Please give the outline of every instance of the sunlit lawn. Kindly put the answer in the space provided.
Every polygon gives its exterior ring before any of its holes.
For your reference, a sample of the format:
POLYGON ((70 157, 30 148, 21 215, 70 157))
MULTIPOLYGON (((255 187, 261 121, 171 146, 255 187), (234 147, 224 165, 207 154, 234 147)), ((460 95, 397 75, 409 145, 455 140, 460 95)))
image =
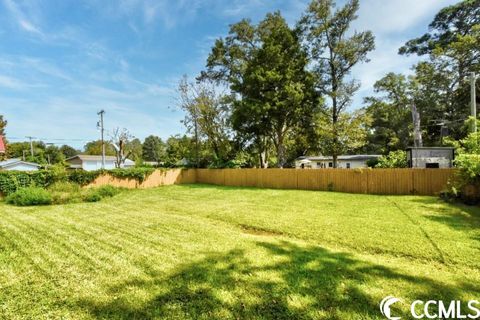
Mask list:
MULTIPOLYGON (((98 203, 57 206, 18 208, 0 203, 0 319, 75 319, 112 318, 165 319, 382 319, 377 304, 388 294, 408 302, 417 299, 467 300, 480 297, 480 209, 446 204, 432 197, 356 195, 324 192, 248 189, 193 185, 184 185, 126 192, 98 203)), ((409 306, 405 303, 396 305, 394 313, 405 316, 409 306)))

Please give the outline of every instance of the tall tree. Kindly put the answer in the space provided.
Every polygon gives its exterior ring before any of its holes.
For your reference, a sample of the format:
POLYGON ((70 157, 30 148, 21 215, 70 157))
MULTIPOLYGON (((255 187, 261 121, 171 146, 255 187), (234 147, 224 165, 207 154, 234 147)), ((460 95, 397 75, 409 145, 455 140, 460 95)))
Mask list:
POLYGON ((334 132, 332 129, 330 116, 323 113, 320 113, 316 123, 316 129, 318 137, 321 141, 318 148, 322 154, 329 154, 332 150, 336 150, 337 154, 343 154, 354 153, 367 145, 367 136, 372 120, 370 115, 365 110, 361 109, 350 113, 348 112, 342 112, 338 117, 334 132))
POLYGON ((199 142, 205 138, 205 146, 211 150, 215 163, 225 163, 233 157, 231 140, 232 134, 228 121, 229 117, 229 111, 227 99, 219 90, 214 83, 205 78, 194 83, 190 82, 185 76, 181 81, 178 89, 180 96, 179 102, 181 109, 185 111, 185 117, 183 122, 186 127, 188 132, 194 135, 196 143, 196 152, 199 153, 199 142))
POLYGON ((65 157, 63 153, 61 152, 60 148, 54 145, 49 145, 45 148, 44 155, 45 159, 48 164, 52 164, 64 163, 65 157))
POLYGON ((138 163, 138 162, 142 163, 143 146, 141 141, 137 138, 127 142, 126 149, 130 150, 131 152, 131 156, 132 160, 138 163))
POLYGON ((402 74, 389 73, 374 84, 374 90, 377 95, 365 98, 366 110, 372 119, 371 129, 368 135, 368 144, 365 151, 374 153, 387 154, 392 151, 406 148, 411 142, 412 115, 409 107, 412 102, 408 94, 409 80, 402 74))
POLYGON ((62 152, 65 157, 65 158, 69 158, 79 154, 80 152, 74 148, 68 145, 62 145, 60 148, 60 152, 62 152))
POLYGON ((151 135, 146 137, 143 144, 143 149, 142 154, 143 160, 148 161, 155 162, 159 163, 166 160, 166 146, 160 137, 151 135))
MULTIPOLYGON (((182 166, 195 164, 195 151, 194 147, 195 143, 194 139, 191 138, 185 135, 183 136, 176 135, 168 138, 166 142, 166 164, 169 166, 182 166)), ((202 167, 207 163, 203 163, 202 159, 202 155, 200 153, 200 159, 199 166, 202 167)))
MULTIPOLYGON (((102 155, 102 141, 100 140, 95 140, 87 143, 84 147, 84 154, 91 155, 102 155)), ((115 151, 111 144, 105 143, 105 154, 109 156, 113 156, 115 155, 115 151)))
POLYGON ((370 31, 359 32, 355 31, 350 35, 350 25, 357 18, 356 14, 359 8, 359 0, 350 0, 342 8, 336 9, 333 0, 314 0, 310 4, 299 25, 303 31, 306 44, 313 62, 317 88, 321 94, 329 97, 330 103, 327 107, 328 117, 328 125, 330 129, 331 138, 325 151, 333 156, 333 164, 335 168, 338 156, 343 148, 343 142, 340 138, 339 123, 342 114, 351 103, 352 97, 359 87, 358 81, 348 79, 353 67, 360 62, 368 62, 367 54, 374 49, 374 37, 370 31))
POLYGON ((412 39, 399 49, 399 54, 406 54, 429 55, 429 60, 418 64, 415 68, 418 81, 422 81, 424 90, 432 99, 426 102, 423 108, 418 108, 426 115, 435 115, 437 120, 441 120, 448 126, 452 138, 459 139, 465 136, 466 130, 463 124, 469 113, 470 90, 469 83, 465 81, 470 71, 480 73, 480 0, 465 0, 443 9, 434 17, 429 26, 429 32, 418 38, 412 39))
MULTIPOLYGON (((277 165, 282 168, 286 163, 285 140, 289 133, 296 128, 306 124, 308 120, 312 120, 316 105, 312 102, 313 96, 312 92, 313 82, 311 76, 305 69, 308 62, 307 56, 300 44, 298 33, 290 28, 281 14, 277 12, 272 14, 268 14, 258 25, 253 25, 246 19, 232 26, 228 37, 217 41, 207 62, 207 74, 214 78, 220 78, 227 81, 234 94, 232 117, 233 128, 257 145, 261 159, 268 145, 268 139, 275 146, 277 165)), ((264 158, 260 165, 265 166, 264 158)))

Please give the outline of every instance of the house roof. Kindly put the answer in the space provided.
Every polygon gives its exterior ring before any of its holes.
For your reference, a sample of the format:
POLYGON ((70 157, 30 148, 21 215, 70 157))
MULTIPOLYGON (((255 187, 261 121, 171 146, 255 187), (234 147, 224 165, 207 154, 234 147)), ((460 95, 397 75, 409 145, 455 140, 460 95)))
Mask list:
MULTIPOLYGON (((363 160, 361 161, 372 159, 376 159, 380 157, 382 155, 372 155, 361 154, 357 155, 339 155, 336 160, 363 160)), ((297 158, 297 161, 307 160, 310 161, 324 161, 333 160, 333 156, 304 156, 297 158)))
POLYGON ((0 168, 7 168, 20 164, 37 167, 37 168, 41 166, 40 165, 36 163, 29 162, 23 161, 20 159, 7 159, 9 160, 1 161, 0 162, 0 168))
MULTIPOLYGON (((81 160, 82 161, 100 161, 102 160, 102 156, 100 155, 77 155, 66 159, 66 161, 72 160, 77 158, 81 160)), ((116 157, 112 156, 105 156, 105 160, 108 161, 116 161, 116 157)), ((132 164, 130 163, 135 163, 132 160, 128 159, 126 159, 125 163, 132 164)))
POLYGON ((0 137, 0 153, 6 153, 6 149, 5 145, 4 138, 1 134, 0 137))
POLYGON ((421 150, 455 150, 455 148, 453 147, 409 147, 405 149, 408 150, 412 150, 416 149, 421 150))

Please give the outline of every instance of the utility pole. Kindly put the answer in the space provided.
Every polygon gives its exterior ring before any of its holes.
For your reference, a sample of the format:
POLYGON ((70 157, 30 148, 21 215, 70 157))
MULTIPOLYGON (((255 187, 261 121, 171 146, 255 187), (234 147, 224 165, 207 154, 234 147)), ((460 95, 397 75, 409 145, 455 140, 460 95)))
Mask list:
POLYGON ((96 125, 100 127, 101 134, 102 152, 102 169, 105 169, 105 152, 104 133, 104 117, 105 111, 102 109, 97 113, 100 117, 100 122, 96 125))
POLYGON ((36 138, 31 136, 26 136, 26 138, 28 138, 30 142, 30 151, 32 158, 34 155, 33 141, 32 139, 36 138))
POLYGON ((477 132, 477 127, 476 120, 477 122, 476 109, 476 76, 475 72, 471 72, 470 75, 471 95, 471 116, 473 117, 472 132, 477 132))

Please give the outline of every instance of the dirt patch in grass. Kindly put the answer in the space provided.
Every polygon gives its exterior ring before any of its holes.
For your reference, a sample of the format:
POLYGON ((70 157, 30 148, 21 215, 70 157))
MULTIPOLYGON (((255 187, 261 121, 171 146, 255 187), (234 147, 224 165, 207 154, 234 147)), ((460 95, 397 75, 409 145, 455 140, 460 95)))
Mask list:
POLYGON ((239 225, 241 229, 243 233, 254 235, 265 236, 278 236, 285 235, 281 232, 257 227, 241 224, 239 225))

